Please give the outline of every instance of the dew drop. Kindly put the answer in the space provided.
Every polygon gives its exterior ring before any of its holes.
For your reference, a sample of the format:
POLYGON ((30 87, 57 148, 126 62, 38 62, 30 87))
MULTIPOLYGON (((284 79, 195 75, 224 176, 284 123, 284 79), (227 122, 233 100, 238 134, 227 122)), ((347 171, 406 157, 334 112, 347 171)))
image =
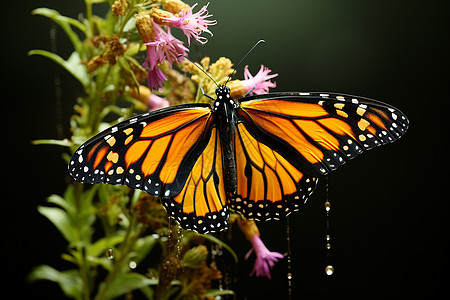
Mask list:
POLYGON ((107 249, 105 254, 106 254, 107 259, 112 260, 115 258, 114 254, 114 250, 112 248, 108 248, 110 249, 107 249))
POLYGON ((137 263, 133 260, 132 259, 129 263, 129 268, 131 269, 135 269, 137 267, 137 263))
POLYGON ((292 280, 292 273, 288 272, 290 273, 287 273, 287 278, 288 280, 292 280))
POLYGON ((327 201, 325 203, 325 207, 326 211, 330 211, 331 207, 331 203, 327 201))
POLYGON ((326 274, 329 276, 331 276, 334 272, 334 267, 331 265, 327 265, 325 269, 326 274))

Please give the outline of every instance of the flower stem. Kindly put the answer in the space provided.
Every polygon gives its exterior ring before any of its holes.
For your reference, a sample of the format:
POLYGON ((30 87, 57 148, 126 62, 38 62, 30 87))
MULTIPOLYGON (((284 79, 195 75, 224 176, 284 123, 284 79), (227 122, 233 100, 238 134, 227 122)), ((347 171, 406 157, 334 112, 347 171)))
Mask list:
POLYGON ((81 219, 83 211, 81 202, 83 201, 81 199, 83 191, 83 185, 79 183, 75 182, 74 185, 74 193, 76 209, 76 216, 75 220, 77 236, 76 249, 79 254, 78 264, 79 268, 80 276, 82 280, 83 285, 82 286, 83 298, 86 300, 90 300, 91 281, 90 283, 89 269, 88 264, 86 259, 85 246, 83 242, 82 229, 81 219))
POLYGON ((106 294, 109 288, 115 277, 122 268, 126 258, 128 257, 128 254, 132 249, 134 245, 145 229, 145 226, 140 226, 134 230, 136 226, 136 219, 132 214, 125 236, 124 241, 122 242, 118 251, 119 255, 115 263, 112 271, 110 271, 107 277, 104 282, 103 286, 95 298, 97 300, 101 300, 105 299, 106 294))
POLYGON ((92 0, 85 0, 86 6, 86 13, 89 26, 88 26, 86 34, 87 34, 87 39, 91 38, 93 35, 93 25, 94 25, 92 21, 92 0))

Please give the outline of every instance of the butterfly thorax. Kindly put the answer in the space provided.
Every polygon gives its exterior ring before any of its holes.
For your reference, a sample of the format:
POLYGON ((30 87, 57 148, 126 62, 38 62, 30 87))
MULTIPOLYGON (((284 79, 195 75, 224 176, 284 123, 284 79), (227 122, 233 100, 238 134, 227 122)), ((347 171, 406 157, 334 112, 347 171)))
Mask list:
POLYGON ((238 109, 239 105, 230 95, 230 89, 226 86, 219 86, 215 91, 217 98, 214 102, 212 108, 213 113, 217 116, 217 125, 221 141, 222 149, 224 172, 224 179, 227 193, 227 197, 233 197, 236 193, 237 184, 236 173, 236 165, 234 156, 233 145, 235 126, 237 119, 236 109, 238 109))

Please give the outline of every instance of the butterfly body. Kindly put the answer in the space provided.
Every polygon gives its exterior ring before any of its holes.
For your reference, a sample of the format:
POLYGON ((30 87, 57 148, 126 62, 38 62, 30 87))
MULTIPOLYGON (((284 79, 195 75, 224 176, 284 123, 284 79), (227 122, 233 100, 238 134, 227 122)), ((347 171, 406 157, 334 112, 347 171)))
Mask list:
POLYGON ((216 115, 217 125, 220 134, 220 138, 222 146, 224 173, 224 180, 226 188, 227 198, 231 197, 235 195, 237 186, 236 169, 232 143, 235 130, 235 125, 237 122, 237 117, 236 110, 239 109, 239 105, 230 95, 230 89, 226 86, 219 86, 216 90, 216 99, 212 105, 212 114, 216 115))
POLYGON ((177 220, 183 228, 203 233, 218 231, 227 228, 230 207, 248 218, 260 220, 278 219, 297 210, 304 204, 315 188, 318 176, 327 174, 366 150, 395 141, 405 133, 408 127, 408 121, 405 115, 393 106, 373 100, 349 95, 326 93, 276 93, 232 99, 228 86, 219 86, 216 91, 216 98, 212 105, 201 103, 179 105, 144 114, 122 122, 100 133, 82 145, 74 154, 69 164, 69 172, 78 182, 122 184, 143 190, 160 198, 169 215, 177 220))

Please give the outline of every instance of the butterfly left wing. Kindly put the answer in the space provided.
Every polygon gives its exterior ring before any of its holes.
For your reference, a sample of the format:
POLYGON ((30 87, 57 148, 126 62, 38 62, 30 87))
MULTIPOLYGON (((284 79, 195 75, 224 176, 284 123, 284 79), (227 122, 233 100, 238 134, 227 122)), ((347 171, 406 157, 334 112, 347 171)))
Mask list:
POLYGON ((137 116, 109 128, 87 141, 76 150, 69 163, 69 172, 78 182, 120 184, 139 189, 161 198, 164 206, 170 216, 175 218, 183 228, 194 230, 201 233, 226 229, 228 217, 223 180, 220 140, 209 104, 182 104, 137 116))
POLYGON ((405 133, 409 124, 408 120, 402 112, 393 106, 377 101, 360 97, 328 93, 275 93, 241 99, 240 109, 238 111, 239 116, 247 125, 253 136, 280 154, 299 170, 311 175, 324 175, 329 173, 364 151, 395 141, 405 133))
POLYGON ((177 195, 181 190, 195 161, 207 144, 208 138, 213 122, 209 105, 191 104, 186 104, 166 108, 155 112, 143 114, 122 122, 107 129, 87 141, 76 150, 69 163, 69 172, 77 181, 89 183, 97 183, 120 184, 135 188, 141 189, 150 194, 157 196, 171 197, 177 195))
POLYGON ((216 232, 226 229, 228 225, 229 212, 226 206, 226 196, 223 175, 222 146, 217 128, 213 126, 208 144, 196 161, 180 193, 174 197, 168 198, 162 198, 162 202, 170 216, 174 217, 184 229, 190 229, 202 234, 210 232, 216 232))

